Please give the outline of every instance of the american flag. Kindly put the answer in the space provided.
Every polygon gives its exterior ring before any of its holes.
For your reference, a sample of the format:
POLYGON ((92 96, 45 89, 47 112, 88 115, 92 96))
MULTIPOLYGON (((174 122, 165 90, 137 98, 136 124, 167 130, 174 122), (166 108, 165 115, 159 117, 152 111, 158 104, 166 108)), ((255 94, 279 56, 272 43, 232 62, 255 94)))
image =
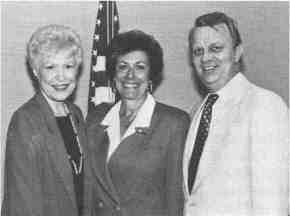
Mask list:
POLYGON ((115 99, 115 96, 111 89, 108 77, 106 71, 106 62, 105 51, 111 40, 119 31, 119 20, 116 2, 114 1, 99 1, 98 8, 95 30, 93 38, 92 54, 91 61, 90 78, 89 85, 88 108, 88 113, 97 105, 104 102, 107 103, 113 103, 115 99))

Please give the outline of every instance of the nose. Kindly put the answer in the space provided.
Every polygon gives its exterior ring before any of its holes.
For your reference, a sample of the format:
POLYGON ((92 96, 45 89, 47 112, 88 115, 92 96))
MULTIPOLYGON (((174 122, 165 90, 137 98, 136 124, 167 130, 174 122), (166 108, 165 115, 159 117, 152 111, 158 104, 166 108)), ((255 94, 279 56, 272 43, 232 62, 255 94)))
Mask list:
POLYGON ((126 77, 130 79, 132 79, 133 78, 135 74, 135 70, 134 67, 132 67, 130 66, 128 71, 127 72, 126 77))
POLYGON ((206 51, 204 51, 204 52, 201 59, 202 61, 203 62, 207 62, 205 61, 211 60, 212 56, 210 52, 206 51))
POLYGON ((61 68, 60 67, 57 71, 57 75, 56 76, 58 81, 63 81, 65 78, 65 69, 61 68))

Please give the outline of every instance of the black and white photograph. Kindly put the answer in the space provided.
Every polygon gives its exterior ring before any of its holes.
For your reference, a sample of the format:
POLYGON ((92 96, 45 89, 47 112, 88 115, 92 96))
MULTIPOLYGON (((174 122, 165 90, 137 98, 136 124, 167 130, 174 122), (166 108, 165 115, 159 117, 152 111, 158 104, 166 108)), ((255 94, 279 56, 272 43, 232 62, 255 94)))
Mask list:
POLYGON ((0 207, 2 216, 245 216, 290 216, 289 184, 290 180, 289 87, 289 1, 88 1, 1 1, 1 94, 0 207))

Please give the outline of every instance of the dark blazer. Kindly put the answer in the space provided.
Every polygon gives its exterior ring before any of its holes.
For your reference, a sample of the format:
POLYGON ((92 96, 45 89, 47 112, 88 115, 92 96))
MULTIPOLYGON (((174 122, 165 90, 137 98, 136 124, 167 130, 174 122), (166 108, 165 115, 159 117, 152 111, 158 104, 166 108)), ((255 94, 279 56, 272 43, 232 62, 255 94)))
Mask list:
MULTIPOLYGON (((52 111, 46 100, 41 93, 37 93, 35 96, 22 106, 13 114, 8 130, 6 148, 5 175, 4 198, 1 215, 6 216, 59 216, 64 215, 77 216, 78 212, 77 208, 73 182, 72 169, 68 159, 65 147, 54 116, 52 111)), ((86 146, 87 141, 84 122, 82 114, 79 108, 72 104, 68 103, 68 107, 72 115, 84 153, 84 172, 87 173, 87 153, 86 146)))
POLYGON ((87 118, 90 158, 93 170, 93 188, 92 193, 87 194, 92 203, 91 216, 109 216, 113 215, 132 216, 178 216, 183 214, 184 198, 182 188, 182 158, 185 139, 189 124, 189 117, 187 113, 176 108, 165 105, 160 103, 156 103, 151 122, 150 127, 146 128, 137 128, 135 133, 123 140, 120 145, 127 145, 127 149, 114 153, 110 159, 111 166, 110 170, 115 172, 110 172, 106 161, 108 150, 108 138, 105 126, 101 125, 102 121, 110 107, 103 104, 99 105, 87 118))

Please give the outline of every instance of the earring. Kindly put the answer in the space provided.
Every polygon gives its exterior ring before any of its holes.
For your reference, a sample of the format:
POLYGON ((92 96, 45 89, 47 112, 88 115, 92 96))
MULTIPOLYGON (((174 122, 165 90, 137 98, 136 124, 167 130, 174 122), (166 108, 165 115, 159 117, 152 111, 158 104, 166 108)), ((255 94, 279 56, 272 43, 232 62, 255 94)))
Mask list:
POLYGON ((114 104, 116 103, 116 95, 117 91, 115 86, 114 81, 112 83, 110 79, 107 80, 108 86, 108 93, 109 101, 114 104))
POLYGON ((114 94, 116 94, 117 91, 114 79, 113 81, 109 80, 108 81, 108 85, 111 89, 114 94))
POLYGON ((148 84, 147 90, 148 90, 151 95, 153 91, 153 84, 151 80, 150 81, 149 79, 148 84))

